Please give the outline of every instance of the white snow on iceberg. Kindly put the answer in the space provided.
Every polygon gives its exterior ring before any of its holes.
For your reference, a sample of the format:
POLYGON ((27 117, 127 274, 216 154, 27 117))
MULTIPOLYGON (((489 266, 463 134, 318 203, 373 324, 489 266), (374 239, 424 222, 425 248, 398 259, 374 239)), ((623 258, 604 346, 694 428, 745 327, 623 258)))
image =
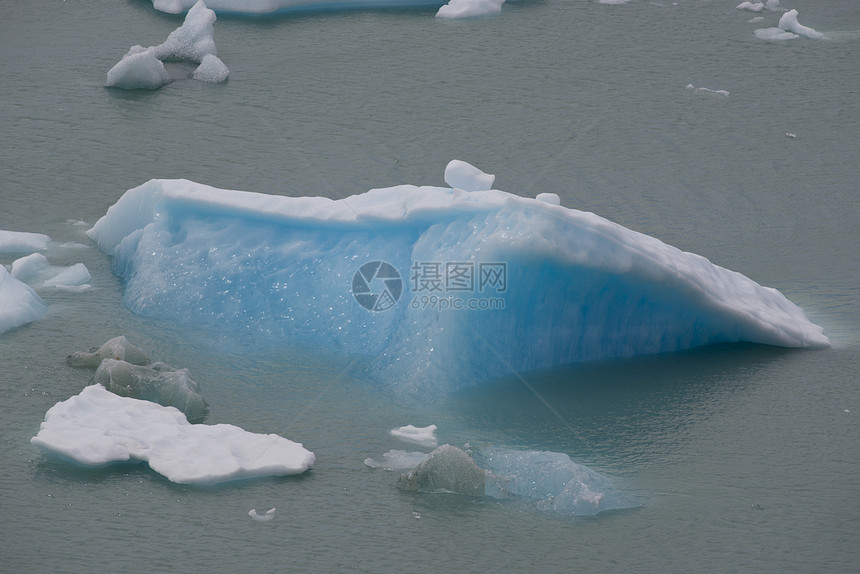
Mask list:
MULTIPOLYGON (((444 0, 208 0, 206 5, 217 13, 255 15, 317 10, 336 10, 370 8, 401 8, 439 6, 445 3, 444 0)), ((153 7, 157 10, 168 13, 177 14, 184 12, 193 6, 197 0, 153 0, 153 7)))
POLYGON ((42 317, 47 311, 47 306, 35 291, 25 283, 12 276, 3 265, 0 265, 0 335, 12 329, 34 321, 42 317))
POLYGON ((255 477, 301 474, 314 465, 315 455, 301 445, 274 434, 255 434, 229 424, 206 425, 191 424, 179 410, 143 400, 118 396, 97 384, 85 388, 81 393, 55 405, 48 411, 37 435, 30 442, 47 453, 71 460, 86 466, 100 466, 115 462, 142 461, 173 482, 187 484, 212 484, 255 477))
POLYGON ((162 62, 169 61, 188 61, 200 64, 192 74, 193 78, 212 83, 222 82, 228 77, 229 71, 226 66, 217 56, 217 49, 215 45, 213 25, 216 19, 215 13, 207 7, 203 0, 197 0, 191 7, 182 25, 171 33, 162 44, 145 48, 141 46, 133 46, 120 62, 108 71, 106 86, 127 89, 156 89, 174 80, 162 62))
POLYGON ((506 374, 584 361, 675 351, 709 344, 743 341, 790 347, 820 347, 830 344, 819 328, 777 290, 761 286, 747 277, 592 214, 497 190, 466 191, 448 187, 400 185, 337 200, 320 197, 289 197, 218 189, 185 180, 152 180, 125 193, 87 233, 113 260, 113 271, 125 281, 124 303, 137 314, 222 331, 234 340, 258 344, 310 344, 369 357, 369 375, 406 392, 444 392, 506 374))

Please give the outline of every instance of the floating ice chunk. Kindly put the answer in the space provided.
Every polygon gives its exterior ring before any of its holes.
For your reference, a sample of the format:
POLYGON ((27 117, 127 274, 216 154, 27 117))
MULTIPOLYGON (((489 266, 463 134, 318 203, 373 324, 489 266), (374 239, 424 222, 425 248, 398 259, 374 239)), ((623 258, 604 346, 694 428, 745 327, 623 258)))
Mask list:
POLYGON ((700 93, 708 93, 717 95, 727 97, 729 96, 729 92, 725 90, 716 90, 708 88, 700 87, 696 87, 692 84, 688 84, 685 89, 694 91, 700 93))
POLYGON ((195 70, 191 76, 195 79, 210 83, 219 83, 225 81, 229 75, 229 71, 227 67, 218 57, 213 54, 206 54, 203 58, 200 64, 195 70))
POLYGON ((754 31, 755 36, 760 39, 771 41, 781 41, 794 39, 800 37, 797 35, 779 28, 767 28, 765 29, 758 29, 754 31))
POLYGON ((197 0, 188 12, 182 25, 173 31, 162 44, 145 48, 134 45, 125 56, 107 74, 107 86, 128 89, 157 89, 173 80, 164 65, 163 61, 190 61, 200 64, 191 77, 208 82, 219 82, 225 80, 229 72, 223 62, 217 58, 213 24, 216 20, 215 12, 207 8, 203 0, 197 0))
POLYGON ((484 452, 480 460, 488 471, 486 493, 495 498, 519 498, 535 501, 539 509, 552 511, 567 515, 592 515, 605 510, 637 507, 638 503, 630 496, 617 490, 611 480, 589 468, 574 462, 566 454, 547 451, 524 451, 497 449, 491 449, 484 452))
POLYGON ((416 427, 412 425, 408 425, 390 430, 391 435, 404 441, 428 447, 435 448, 438 443, 435 434, 437 427, 436 425, 430 425, 426 427, 416 427))
POLYGON ((248 513, 252 520, 259 522, 268 522, 273 520, 275 515, 276 508, 272 508, 261 515, 257 513, 256 509, 251 509, 248 513))
POLYGON ((470 192, 491 190, 495 178, 495 175, 485 173, 473 166, 465 162, 458 160, 452 160, 446 167, 444 177, 445 182, 453 188, 470 192))
POLYGON ((803 25, 798 22, 798 12, 796 9, 792 9, 781 16, 778 25, 780 29, 813 39, 824 39, 824 34, 821 33, 813 29, 803 25))
POLYGON ((391 450, 383 454, 383 459, 380 461, 370 458, 364 460, 365 465, 372 468, 383 468, 388 471, 411 469, 415 467, 419 464, 428 456, 427 453, 417 452, 409 452, 402 450, 391 450))
POLYGON ((75 352, 67 357, 66 361, 70 366, 96 368, 107 358, 125 361, 134 365, 145 365, 150 363, 150 359, 146 352, 129 342, 125 336, 119 336, 109 340, 100 347, 92 349, 88 352, 75 352))
POLYGON ((130 52, 108 71, 107 76, 106 86, 130 90, 135 89, 156 89, 172 81, 171 77, 162 63, 150 49, 134 53, 130 52))
MULTIPOLYGON (((675 351, 711 344, 742 341, 790 347, 821 347, 830 344, 820 328, 777 290, 765 287, 742 275, 592 214, 497 190, 467 192, 443 187, 396 186, 336 200, 318 197, 291 197, 222 190, 184 180, 154 180, 126 192, 87 233, 112 260, 113 271, 124 280, 124 303, 137 314, 222 331, 253 345, 301 341, 368 357, 368 374, 403 395, 432 396, 510 373, 580 362, 675 351), (387 262, 401 277, 399 296, 385 311, 368 311, 354 295, 354 277, 364 263, 387 262), (421 298, 430 299, 430 287, 442 289, 443 296, 492 305, 443 310, 421 306, 421 298), (453 284, 456 289, 445 292, 445 262, 472 270, 474 283, 453 284)), ((373 286, 382 297, 394 278, 373 286)))
MULTIPOLYGON (((328 10, 370 8, 399 8, 437 6, 444 4, 444 0, 340 0, 333 2, 329 0, 208 0, 206 3, 209 8, 219 13, 244 14, 254 15, 291 12, 296 11, 328 10)), ((153 7, 160 11, 174 14, 178 14, 190 8, 197 0, 153 0, 153 7)))
POLYGON ((4 230, 0 230, 0 255, 9 255, 28 254, 37 252, 46 251, 50 240, 49 236, 37 233, 8 231, 4 230))
POLYGON ((121 396, 147 400, 165 406, 173 406, 182 411, 191 422, 201 422, 208 414, 208 405, 201 394, 198 383, 191 379, 188 369, 177 369, 160 362, 148 366, 134 365, 126 361, 107 358, 100 363, 94 377, 94 382, 101 385, 109 391, 121 396))
POLYGON ((51 265, 46 257, 40 253, 34 253, 16 260, 12 263, 11 273, 13 277, 29 284, 37 289, 44 288, 78 288, 85 289, 89 287, 88 283, 91 279, 91 275, 85 265, 81 263, 66 267, 51 265))
POLYGON ((619 5, 624 4, 630 1, 631 0, 599 0, 599 3, 609 5, 619 5))
POLYGON ((202 62, 203 58, 209 54, 217 56, 217 50, 214 40, 214 29, 213 25, 216 20, 215 12, 207 7, 203 0, 198 0, 188 12, 182 25, 173 31, 163 43, 153 48, 155 56, 163 61, 168 60, 202 62))
POLYGON ((474 496, 483 496, 485 492, 485 473, 470 456, 461 449, 447 444, 439 447, 432 452, 416 467, 399 478, 397 486, 403 490, 432 493, 453 493, 474 496))
POLYGON ((37 435, 30 440, 32 444, 45 452, 88 466, 100 466, 115 462, 142 461, 173 482, 187 484, 213 484, 245 478, 301 474, 314 464, 314 454, 296 443, 274 434, 255 434, 229 424, 207 425, 191 424, 178 409, 114 394, 99 385, 92 385, 85 388, 81 393, 55 405, 48 411, 37 435))
POLYGON ((12 276, 4 266, 0 265, 0 334, 39 319, 47 312, 47 306, 31 287, 12 276))
POLYGON ((476 17, 493 15, 501 12, 502 6, 505 0, 450 0, 447 4, 441 7, 437 12, 435 17, 442 18, 455 19, 476 17))
POLYGON ((755 12, 759 12, 763 11, 765 6, 763 2, 756 2, 744 1, 735 8, 742 10, 746 10, 755 12))

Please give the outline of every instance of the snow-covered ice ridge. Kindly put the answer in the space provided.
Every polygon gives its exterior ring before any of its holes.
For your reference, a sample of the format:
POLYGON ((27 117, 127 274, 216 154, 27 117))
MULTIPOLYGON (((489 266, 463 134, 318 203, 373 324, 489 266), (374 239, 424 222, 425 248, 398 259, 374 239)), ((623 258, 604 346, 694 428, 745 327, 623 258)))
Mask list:
POLYGON ((463 162, 452 161, 445 172, 446 187, 399 185, 336 200, 320 197, 290 197, 219 189, 185 180, 152 180, 125 193, 87 233, 113 260, 113 271, 125 281, 124 303, 137 314, 221 330, 252 344, 312 344, 369 357, 369 375, 405 391, 447 391, 511 373, 584 361, 675 351, 716 343, 744 341, 789 347, 820 347, 830 345, 823 331, 781 293, 706 260, 588 212, 562 207, 556 194, 543 193, 534 200, 491 188, 494 178, 463 162), (398 274, 366 283, 358 272, 367 262, 387 262, 398 274), (388 300, 391 304, 370 312, 359 300, 356 285, 388 300), (473 273, 471 285, 446 283, 449 265, 473 273))
MULTIPOLYGON (((386 8, 415 8, 440 7, 436 17, 445 18, 465 18, 490 15, 499 13, 504 0, 451 0, 446 5, 446 0, 206 0, 207 6, 218 13, 248 15, 268 15, 294 12, 386 8)), ((153 7, 159 11, 176 14, 183 13, 194 5, 196 0, 153 0, 153 7)))

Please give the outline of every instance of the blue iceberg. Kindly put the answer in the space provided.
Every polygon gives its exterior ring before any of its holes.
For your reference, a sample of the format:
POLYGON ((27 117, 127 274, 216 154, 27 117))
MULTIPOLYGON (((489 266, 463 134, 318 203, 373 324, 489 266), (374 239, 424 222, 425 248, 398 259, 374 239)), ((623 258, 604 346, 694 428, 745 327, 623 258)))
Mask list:
POLYGON ((596 215, 561 206, 557 195, 544 193, 533 199, 492 189, 493 177, 463 162, 452 161, 444 174, 448 187, 400 185, 337 200, 320 197, 289 197, 219 189, 185 180, 152 180, 125 193, 87 233, 112 260, 114 272, 124 281, 124 302, 134 313, 215 331, 245 345, 310 345, 367 357, 369 374, 401 391, 434 394, 472 385, 501 375, 579 362, 675 351, 711 344, 741 341, 788 347, 820 347, 830 345, 821 328, 808 320, 803 311, 774 289, 596 215))

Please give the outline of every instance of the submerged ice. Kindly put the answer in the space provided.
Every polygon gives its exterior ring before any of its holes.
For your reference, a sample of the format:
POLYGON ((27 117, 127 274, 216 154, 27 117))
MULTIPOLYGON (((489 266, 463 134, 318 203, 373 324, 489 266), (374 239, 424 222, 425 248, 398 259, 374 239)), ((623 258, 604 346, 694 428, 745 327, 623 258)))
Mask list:
POLYGON ((426 455, 410 470, 399 477, 397 487, 403 490, 427 493, 450 493, 478 497, 486 496, 497 499, 527 501, 540 509, 564 515, 593 515, 603 511, 636 507, 640 505, 633 497, 618 490, 610 479, 593 470, 572 461, 567 454, 547 451, 533 451, 493 448, 479 454, 478 461, 461 448, 446 444, 426 455))
POLYGON ((447 187, 400 185, 337 200, 320 197, 289 197, 223 190, 184 180, 152 180, 125 193, 87 233, 113 258, 113 271, 124 280, 124 303, 135 312, 150 317, 220 330, 250 344, 310 344, 367 356, 369 374, 401 391, 444 392, 506 374, 578 362, 674 351, 715 343, 744 341, 790 347, 817 347, 829 345, 820 327, 775 289, 764 287, 743 275, 592 214, 558 205, 557 198, 530 199, 490 188, 482 174, 455 163, 447 187))

